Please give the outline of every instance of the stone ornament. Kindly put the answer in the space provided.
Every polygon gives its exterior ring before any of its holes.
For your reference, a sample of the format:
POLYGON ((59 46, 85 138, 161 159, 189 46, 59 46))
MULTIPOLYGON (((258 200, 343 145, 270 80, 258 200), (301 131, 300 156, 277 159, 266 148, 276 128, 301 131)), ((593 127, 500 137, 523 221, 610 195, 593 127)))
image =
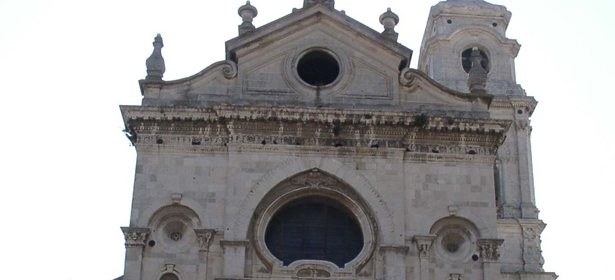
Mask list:
POLYGON ((258 12, 256 8, 250 4, 250 1, 247 1, 245 5, 241 6, 238 10, 238 13, 242 20, 243 21, 241 25, 239 25, 239 34, 240 36, 254 30, 256 28, 255 27, 252 23, 254 18, 258 15, 258 12))
POLYGON ((209 251, 209 248, 213 239, 213 237, 215 234, 215 230, 213 229, 194 229, 195 232, 197 236, 197 240, 199 247, 199 251, 204 252, 209 251))
POLYGON ((414 242, 416 243, 420 259, 428 259, 430 256, 431 247, 436 237, 435 235, 430 235, 426 236, 415 236, 414 238, 414 242))
POLYGON ((471 69, 469 73, 468 84, 469 89, 471 94, 486 94, 487 70, 482 67, 481 63, 482 59, 483 59, 478 48, 474 47, 472 50, 471 59, 472 65, 471 69))
POLYGON ((146 228, 127 227, 123 227, 121 228, 124 234, 125 240, 125 246, 126 248, 133 247, 143 247, 145 246, 145 242, 147 238, 150 233, 150 229, 146 228))
POLYGON ((478 244, 480 251, 481 256, 485 262, 496 262, 499 260, 501 253, 501 246, 505 240, 502 239, 479 239, 478 244))
POLYGON ((398 41, 398 36, 399 34, 394 30, 395 26, 399 23, 399 19, 398 15, 397 15, 391 11, 391 8, 388 8, 386 12, 381 15, 379 19, 380 23, 384 26, 385 29, 382 34, 386 36, 388 38, 394 41, 398 41))
POLYGON ((163 39, 159 33, 155 38, 153 43, 154 49, 151 55, 146 61, 147 72, 146 81, 162 81, 162 78, 165 71, 165 62, 163 56, 162 58, 161 50, 163 47, 163 39))

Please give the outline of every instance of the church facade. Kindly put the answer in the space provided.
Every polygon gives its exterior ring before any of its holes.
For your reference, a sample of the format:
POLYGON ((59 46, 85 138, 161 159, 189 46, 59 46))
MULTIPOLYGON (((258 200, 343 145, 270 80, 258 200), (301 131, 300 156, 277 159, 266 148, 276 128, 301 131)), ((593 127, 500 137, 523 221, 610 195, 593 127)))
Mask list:
POLYGON ((130 224, 122 229, 126 239, 125 280, 278 279, 555 280, 557 275, 544 271, 540 235, 546 225, 539 219, 534 194, 530 140, 530 117, 538 103, 516 83, 514 60, 521 46, 505 34, 512 14, 504 7, 477 0, 450 0, 437 3, 430 12, 419 56, 418 70, 409 68, 413 51, 397 42, 395 27, 400 20, 390 9, 379 17, 384 31, 373 30, 336 9, 334 0, 304 0, 303 6, 284 17, 258 28, 251 23, 258 10, 248 2, 240 8, 239 36, 226 42, 226 60, 214 63, 192 77, 164 82, 163 40, 159 34, 154 41, 154 50, 147 62, 147 77, 139 82, 143 99, 141 106, 120 106, 128 136, 138 153, 130 224))

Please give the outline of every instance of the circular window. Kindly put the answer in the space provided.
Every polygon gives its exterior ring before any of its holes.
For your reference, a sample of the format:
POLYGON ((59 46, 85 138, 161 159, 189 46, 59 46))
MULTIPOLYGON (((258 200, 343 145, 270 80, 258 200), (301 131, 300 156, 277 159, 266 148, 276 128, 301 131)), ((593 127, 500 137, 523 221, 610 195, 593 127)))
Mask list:
POLYGON ((324 86, 332 84, 338 77, 340 73, 340 68, 338 60, 330 53, 324 50, 311 50, 302 56, 297 63, 297 72, 300 78, 306 83, 313 86, 324 86))
MULTIPOLYGON (((471 54, 472 56, 472 48, 469 48, 462 52, 462 65, 465 72, 469 73, 472 67, 471 54)), ((488 73, 490 69, 490 65, 488 55, 483 50, 479 49, 479 52, 482 58, 481 63, 481 65, 488 73)))
POLYGON ((465 243, 465 239, 459 234, 455 232, 449 232, 449 233, 445 235, 442 239, 442 245, 445 249, 447 251, 451 253, 455 253, 459 251, 460 247, 465 243))
POLYGON ((333 199, 317 196, 310 196, 297 199, 290 202, 274 214, 267 227, 265 235, 265 243, 270 252, 277 258, 287 265, 297 260, 323 260, 332 262, 340 268, 358 256, 363 248, 364 241, 361 229, 355 216, 341 204, 333 199))

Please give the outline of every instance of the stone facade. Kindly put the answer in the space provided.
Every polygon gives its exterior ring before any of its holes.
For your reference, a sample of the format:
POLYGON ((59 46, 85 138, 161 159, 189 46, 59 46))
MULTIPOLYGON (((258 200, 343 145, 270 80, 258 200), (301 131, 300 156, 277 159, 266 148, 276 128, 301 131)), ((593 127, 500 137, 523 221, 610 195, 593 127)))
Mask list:
MULTIPOLYGON (((239 37, 226 42, 226 60, 211 65, 195 75, 175 81, 164 81, 163 40, 157 35, 152 55, 147 61, 147 78, 140 81, 143 98, 142 106, 121 106, 127 135, 138 151, 130 226, 122 228, 126 238, 125 280, 282 279, 490 279, 557 279, 556 274, 544 272, 539 237, 546 224, 539 220, 534 198, 529 119, 537 103, 514 80, 514 59, 520 45, 504 35, 511 14, 503 7, 476 0, 447 0, 431 8, 417 70, 408 68, 413 51, 398 43, 395 29, 400 19, 389 9, 380 18, 384 31, 376 32, 335 9, 333 0, 305 0, 301 9, 257 29, 251 22, 258 12, 249 2, 239 8, 239 37), (341 267, 326 257, 307 257, 287 262, 273 247, 270 235, 278 214, 290 215, 289 206, 306 199, 309 203, 341 209, 362 239, 362 249, 341 267)), ((308 251, 306 243, 313 242, 303 230, 301 249, 308 251)), ((307 229, 307 225, 291 225, 296 228, 307 229)), ((330 230, 323 219, 322 230, 330 230)))

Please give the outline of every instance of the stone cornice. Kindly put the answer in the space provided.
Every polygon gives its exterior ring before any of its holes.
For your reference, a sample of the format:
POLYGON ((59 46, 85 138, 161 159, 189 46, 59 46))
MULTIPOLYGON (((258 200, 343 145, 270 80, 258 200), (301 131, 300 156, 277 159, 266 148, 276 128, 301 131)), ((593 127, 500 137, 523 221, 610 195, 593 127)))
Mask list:
POLYGON ((303 108, 287 108, 224 106, 216 106, 211 109, 198 108, 121 106, 127 129, 127 135, 135 145, 157 145, 162 144, 174 146, 224 146, 236 144, 248 144, 340 147, 405 149, 409 152, 481 155, 494 155, 497 151, 497 147, 503 143, 506 131, 510 128, 512 122, 508 120, 480 119, 444 117, 432 117, 414 112, 400 112, 303 108))
POLYGON ((528 96, 496 96, 491 104, 491 108, 509 108, 517 110, 522 109, 520 110, 525 110, 527 107, 527 112, 530 117, 532 115, 538 103, 534 97, 528 96))

